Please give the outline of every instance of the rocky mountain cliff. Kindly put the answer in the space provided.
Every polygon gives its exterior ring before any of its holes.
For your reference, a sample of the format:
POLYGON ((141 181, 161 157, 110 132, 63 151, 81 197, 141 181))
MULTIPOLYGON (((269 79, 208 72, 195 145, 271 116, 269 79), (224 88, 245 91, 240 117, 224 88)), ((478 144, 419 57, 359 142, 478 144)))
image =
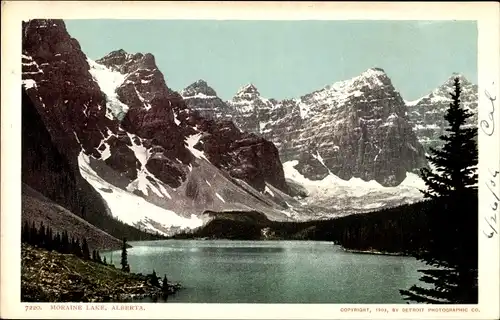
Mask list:
POLYGON ((445 131, 447 123, 444 117, 451 101, 450 92, 454 92, 453 85, 454 78, 458 77, 460 81, 462 91, 461 96, 461 102, 463 106, 471 111, 474 116, 469 119, 468 126, 477 126, 478 120, 477 116, 478 94, 478 86, 472 83, 462 75, 455 73, 440 86, 427 95, 415 101, 407 102, 409 113, 408 115, 411 121, 418 138, 427 153, 431 147, 442 147, 442 142, 439 138, 445 131))
MULTIPOLYGON (((374 180, 384 186, 396 186, 406 178, 406 174, 426 165, 423 149, 412 129, 408 116, 408 110, 403 100, 392 84, 389 78, 382 69, 373 68, 350 80, 338 82, 299 98, 280 101, 261 97, 256 87, 250 84, 243 87, 237 93, 227 104, 232 110, 230 111, 240 129, 258 134, 273 142, 278 148, 282 162, 297 161, 295 168, 305 177, 312 180, 321 180, 331 173, 342 179, 360 178, 366 181, 374 180)), ((191 107, 207 110, 211 107, 201 101, 191 107)), ((218 110, 228 109, 219 106, 218 110)))
MULTIPOLYGON (((67 173, 79 178, 93 196, 84 202, 92 203, 101 197, 93 215, 105 214, 106 210, 115 218, 127 224, 152 232, 169 233, 182 228, 200 226, 203 222, 203 210, 221 211, 233 209, 262 211, 271 219, 286 220, 290 215, 283 200, 288 190, 278 152, 272 143, 256 135, 239 131, 232 122, 208 119, 199 112, 191 110, 181 96, 168 87, 151 54, 129 54, 122 50, 114 51, 95 62, 87 58, 76 40, 70 37, 62 20, 37 20, 23 23, 22 81, 26 95, 22 101, 33 105, 57 150, 67 161, 67 173)), ((35 168, 46 149, 36 154, 28 147, 24 161, 31 163, 23 168, 26 184, 73 211, 77 211, 81 208, 63 199, 80 196, 80 187, 69 187, 65 182, 46 187, 35 168)), ((44 173, 50 172, 53 161, 45 157, 44 173)))

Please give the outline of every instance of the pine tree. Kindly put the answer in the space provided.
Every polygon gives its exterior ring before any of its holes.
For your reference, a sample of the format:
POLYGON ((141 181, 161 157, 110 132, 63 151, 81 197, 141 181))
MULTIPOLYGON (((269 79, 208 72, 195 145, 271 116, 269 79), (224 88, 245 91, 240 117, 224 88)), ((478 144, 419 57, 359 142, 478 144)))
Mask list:
POLYGON ((71 239, 71 243, 70 245, 71 249, 71 253, 78 256, 81 256, 81 248, 79 246, 79 242, 77 245, 77 238, 76 240, 73 236, 71 239))
POLYGON ((36 245, 38 241, 38 236, 36 226, 35 227, 35 222, 33 221, 31 226, 30 229, 30 239, 29 243, 32 245, 36 245))
POLYGON ((151 285, 159 287, 159 282, 158 277, 154 269, 153 272, 151 275, 151 285))
POLYGON ((413 255, 418 259, 426 263, 431 269, 419 270, 423 275, 420 280, 430 285, 427 289, 414 285, 408 290, 400 290, 401 294, 408 300, 420 303, 444 303, 467 304, 477 303, 478 294, 477 281, 478 249, 478 232, 477 221, 478 217, 477 174, 477 166, 478 156, 476 139, 477 131, 476 127, 465 125, 472 114, 461 106, 460 96, 461 92, 460 82, 457 77, 454 81, 454 91, 451 95, 452 100, 445 116, 448 123, 447 133, 439 138, 445 142, 441 149, 431 148, 428 161, 436 167, 435 173, 426 168, 421 170, 421 174, 427 186, 427 190, 422 190, 425 197, 432 200, 429 213, 429 238, 413 255))
POLYGON ((29 224, 27 220, 25 220, 22 229, 22 242, 27 243, 29 243, 30 235, 30 229, 29 224))
POLYGON ((40 228, 39 226, 38 232, 39 238, 38 245, 43 248, 45 247, 46 237, 45 227, 43 223, 43 221, 40 222, 40 228))
POLYGON ((82 258, 83 257, 83 253, 82 246, 81 247, 79 239, 76 239, 75 242, 75 255, 77 255, 77 256, 82 258))
POLYGON ((62 246, 62 250, 61 252, 66 254, 69 253, 70 253, 70 245, 69 238, 68 234, 66 230, 65 229, 62 233, 62 240, 61 238, 62 246))
POLYGON ((162 290, 164 294, 167 294, 169 290, 168 285, 168 280, 165 274, 163 279, 162 286, 162 290))
POLYGON ((54 243, 54 247, 56 251, 61 252, 62 245, 61 242, 61 236, 59 232, 57 232, 55 236, 54 243))
POLYGON ((54 242, 53 231, 51 227, 48 227, 48 232, 47 236, 48 240, 48 245, 47 249, 50 251, 54 250, 54 242))
POLYGON ((90 252, 88 244, 86 238, 83 238, 82 249, 82 254, 84 259, 89 260, 91 259, 90 254, 90 252))
POLYGON ((127 251, 127 247, 126 238, 123 238, 122 249, 121 258, 121 262, 122 270, 126 271, 128 267, 127 251))

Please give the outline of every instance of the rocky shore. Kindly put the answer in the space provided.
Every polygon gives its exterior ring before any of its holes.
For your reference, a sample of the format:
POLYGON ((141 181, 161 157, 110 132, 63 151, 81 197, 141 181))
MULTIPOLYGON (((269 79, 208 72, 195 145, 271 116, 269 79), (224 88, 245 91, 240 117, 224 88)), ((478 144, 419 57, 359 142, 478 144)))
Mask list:
POLYGON ((178 283, 170 283, 163 289, 162 279, 158 279, 158 283, 153 286, 151 275, 144 275, 124 272, 110 265, 105 265, 83 259, 71 254, 63 254, 52 252, 29 245, 22 244, 21 281, 21 302, 121 302, 141 300, 148 297, 153 299, 176 293, 182 286, 178 283))

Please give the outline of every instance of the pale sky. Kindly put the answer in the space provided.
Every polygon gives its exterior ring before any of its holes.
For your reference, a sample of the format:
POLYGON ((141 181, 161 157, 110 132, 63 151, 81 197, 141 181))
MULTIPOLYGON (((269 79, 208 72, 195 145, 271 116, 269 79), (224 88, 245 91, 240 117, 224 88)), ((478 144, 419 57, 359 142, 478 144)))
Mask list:
POLYGON ((169 20, 65 20, 69 34, 78 40, 84 52, 93 60, 99 59, 111 51, 121 49, 131 53, 152 53, 170 88, 179 91, 199 79, 205 80, 225 100, 230 99, 239 88, 252 82, 264 97, 278 99, 298 97, 338 81, 349 79, 372 67, 383 68, 405 100, 413 100, 425 95, 444 82, 454 72, 462 73, 472 82, 477 83, 477 24, 473 21, 282 21, 169 20))

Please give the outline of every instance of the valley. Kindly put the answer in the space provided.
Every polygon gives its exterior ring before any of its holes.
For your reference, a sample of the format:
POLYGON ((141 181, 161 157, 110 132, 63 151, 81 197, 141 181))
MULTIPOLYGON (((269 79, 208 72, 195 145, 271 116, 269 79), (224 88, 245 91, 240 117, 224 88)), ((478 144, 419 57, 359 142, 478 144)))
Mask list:
MULTIPOLYGON (((68 52, 60 53, 55 46, 51 56, 37 56, 36 48, 55 35, 62 41, 76 43, 67 32, 62 21, 34 20, 25 25, 27 36, 24 40, 23 67, 24 101, 31 100, 51 134, 56 149, 65 156, 77 183, 84 184, 89 198, 98 197, 98 201, 78 200, 70 207, 79 215, 93 215, 105 209, 115 220, 142 231, 167 236, 204 226, 209 220, 203 211, 258 210, 274 221, 299 221, 325 219, 421 201, 423 182, 418 176, 418 169, 428 166, 425 156, 428 140, 442 133, 444 108, 449 81, 417 102, 406 103, 382 68, 373 68, 352 79, 332 84, 299 98, 279 101, 261 97, 255 85, 244 85, 230 101, 223 101, 205 81, 199 80, 178 93, 167 86, 152 54, 132 54, 119 49, 95 61, 89 59, 75 44, 72 49, 79 58, 69 60, 68 52), (71 77, 65 82, 90 83, 83 86, 70 86, 46 75, 64 71, 71 77), (438 103, 432 118, 427 110, 434 103, 438 103), (441 131, 434 133, 421 129, 439 126, 441 131), (55 104, 60 107, 54 109, 47 107, 55 104), (60 93, 55 101, 54 90, 60 93)), ((477 88, 465 79, 468 106, 475 111, 477 88)), ((39 186, 25 173, 28 184, 40 191, 39 186)))

